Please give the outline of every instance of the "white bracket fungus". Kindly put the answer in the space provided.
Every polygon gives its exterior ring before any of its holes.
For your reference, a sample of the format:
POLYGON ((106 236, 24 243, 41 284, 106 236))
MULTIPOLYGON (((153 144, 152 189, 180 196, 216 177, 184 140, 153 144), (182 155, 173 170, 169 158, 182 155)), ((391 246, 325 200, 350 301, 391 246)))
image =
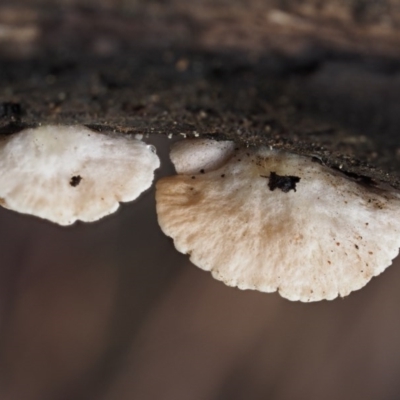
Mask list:
POLYGON ((190 255, 191 262, 205 270, 211 271, 213 276, 231 286, 268 292, 278 291, 284 297, 291 300, 309 301, 330 300, 361 288, 373 277, 383 272, 397 254, 400 244, 400 195, 396 192, 361 183, 308 158, 288 153, 261 148, 256 150, 240 149, 221 168, 202 174, 183 174, 161 179, 156 186, 157 213, 160 225, 165 234, 173 238, 177 250, 190 255))
POLYGON ((153 147, 139 140, 120 135, 108 135, 94 132, 82 126, 44 126, 34 129, 27 129, 19 133, 0 139, 0 201, 3 206, 18 212, 30 214, 53 221, 61 225, 68 225, 80 220, 87 222, 97 220, 116 211, 120 203, 134 200, 145 190, 150 187, 154 176, 154 170, 161 165, 153 147))

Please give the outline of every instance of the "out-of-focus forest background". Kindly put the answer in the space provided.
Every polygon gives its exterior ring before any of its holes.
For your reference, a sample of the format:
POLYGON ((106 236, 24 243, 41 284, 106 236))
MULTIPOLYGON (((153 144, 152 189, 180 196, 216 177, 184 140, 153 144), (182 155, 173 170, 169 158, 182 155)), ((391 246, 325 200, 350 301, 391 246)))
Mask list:
MULTIPOLYGON (((363 289, 344 299, 312 304, 292 303, 275 294, 265 294, 226 287, 190 263, 187 257, 176 252, 170 239, 162 234, 157 224, 153 188, 132 204, 123 204, 117 213, 98 222, 62 228, 41 220, 0 209, 0 398, 6 400, 138 399, 189 400, 274 400, 315 399, 338 400, 397 399, 400 395, 400 260, 396 261, 382 276, 375 278, 363 289)), ((193 45, 216 51, 220 48, 247 49, 254 55, 268 47, 268 51, 293 56, 315 48, 306 43, 319 41, 337 54, 343 52, 343 60, 329 64, 309 87, 321 91, 334 81, 328 97, 336 93, 347 104, 343 89, 354 82, 350 107, 357 109, 359 118, 363 110, 371 132, 379 128, 383 138, 390 138, 388 151, 396 152, 399 100, 394 90, 399 84, 397 54, 399 43, 400 2, 394 1, 218 1, 76 1, 21 1, 0 5, 0 53, 23 63, 41 51, 35 22, 39 15, 47 17, 49 30, 42 39, 46 46, 52 41, 52 24, 62 26, 63 20, 51 21, 55 6, 79 27, 92 21, 82 19, 82 15, 93 15, 94 10, 110 11, 110 31, 115 32, 113 13, 119 12, 143 22, 129 28, 134 40, 145 48, 163 43, 166 50, 176 42, 182 47, 193 45), (359 76, 358 66, 360 54, 373 58, 359 76)), ((109 31, 103 31, 107 18, 92 28, 99 31, 99 40, 90 47, 105 57, 112 55, 117 42, 109 31)), ((152 135, 148 140, 156 145, 163 162, 156 179, 174 172, 168 158, 169 139, 152 135)), ((343 118, 340 122, 361 136, 365 121, 343 118)), ((73 49, 67 29, 64 41, 57 42, 60 52, 73 49)), ((373 146, 366 135, 362 143, 348 135, 348 141, 373 146)), ((184 70, 187 61, 183 59, 175 68, 184 70)), ((314 72, 306 62, 306 73, 314 72)))

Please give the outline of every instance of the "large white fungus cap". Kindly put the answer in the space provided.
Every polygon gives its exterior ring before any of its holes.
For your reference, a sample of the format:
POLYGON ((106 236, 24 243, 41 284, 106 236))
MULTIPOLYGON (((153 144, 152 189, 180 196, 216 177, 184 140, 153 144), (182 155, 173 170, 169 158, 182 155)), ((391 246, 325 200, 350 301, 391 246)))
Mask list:
POLYGON ((159 223, 165 234, 173 238, 177 250, 190 255, 191 262, 205 270, 211 271, 213 276, 231 286, 268 292, 278 291, 284 297, 291 300, 309 301, 330 300, 361 288, 373 277, 383 272, 397 255, 400 244, 400 197, 398 193, 358 182, 305 157, 283 152, 261 148, 257 150, 241 149, 222 168, 203 174, 174 176, 161 179, 157 184, 156 198, 159 223))
POLYGON ((61 225, 68 225, 80 220, 87 222, 97 220, 116 211, 120 203, 134 200, 151 185, 154 175, 154 170, 159 167, 160 162, 152 147, 139 140, 120 135, 108 135, 94 132, 82 126, 45 126, 34 129, 27 129, 19 133, 0 139, 0 202, 5 207, 23 213, 30 214, 53 221, 61 225))

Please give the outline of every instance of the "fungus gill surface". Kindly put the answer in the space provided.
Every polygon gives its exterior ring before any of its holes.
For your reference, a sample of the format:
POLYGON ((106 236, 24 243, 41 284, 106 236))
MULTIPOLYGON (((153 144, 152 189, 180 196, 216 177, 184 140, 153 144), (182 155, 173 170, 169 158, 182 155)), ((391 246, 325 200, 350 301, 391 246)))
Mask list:
POLYGON ((397 255, 400 244, 400 195, 393 190, 358 181, 339 172, 328 168, 310 158, 264 148, 255 149, 240 149, 220 168, 200 173, 181 174, 161 179, 156 186, 157 211, 159 223, 165 234, 173 238, 177 250, 190 256, 190 260, 199 267, 212 273, 213 277, 231 286, 268 292, 278 291, 284 297, 291 300, 309 301, 330 300, 361 288, 373 277, 383 272, 397 255))
POLYGON ((160 162, 152 147, 141 141, 129 137, 96 133, 82 126, 45 126, 33 129, 27 129, 16 134, 2 138, 0 142, 0 193, 1 205, 17 212, 30 214, 53 221, 61 225, 68 225, 80 220, 87 222, 97 220, 116 211, 120 202, 127 202, 135 199, 145 190, 150 187, 154 176, 154 170, 159 167, 160 162))

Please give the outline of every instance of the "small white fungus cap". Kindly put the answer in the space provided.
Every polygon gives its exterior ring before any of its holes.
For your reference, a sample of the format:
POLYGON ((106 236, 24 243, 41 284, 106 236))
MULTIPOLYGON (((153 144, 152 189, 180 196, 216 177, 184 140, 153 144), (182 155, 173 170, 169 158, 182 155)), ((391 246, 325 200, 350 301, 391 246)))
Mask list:
POLYGON ((291 300, 309 301, 330 300, 361 288, 373 277, 383 272, 397 255, 400 244, 400 197, 398 193, 357 182, 308 158, 292 154, 261 148, 257 150, 241 149, 222 168, 203 174, 174 176, 161 179, 156 186, 157 211, 159 223, 165 234, 173 238, 177 250, 190 256, 191 261, 204 270, 211 271, 213 276, 231 286, 268 292, 278 291, 284 297, 291 300))
POLYGON ((154 170, 161 165, 153 147, 139 140, 120 135, 108 135, 94 132, 82 126, 45 126, 34 129, 28 129, 0 140, 0 202, 4 207, 22 213, 30 214, 53 221, 61 225, 68 225, 80 220, 87 222, 97 220, 116 211, 120 203, 134 200, 145 190, 150 187, 154 176, 154 170))
POLYGON ((178 142, 172 146, 170 154, 171 161, 172 161, 178 174, 194 174, 202 172, 208 172, 218 168, 225 164, 234 153, 235 146, 233 142, 229 141, 216 141, 208 139, 188 139, 178 142))

